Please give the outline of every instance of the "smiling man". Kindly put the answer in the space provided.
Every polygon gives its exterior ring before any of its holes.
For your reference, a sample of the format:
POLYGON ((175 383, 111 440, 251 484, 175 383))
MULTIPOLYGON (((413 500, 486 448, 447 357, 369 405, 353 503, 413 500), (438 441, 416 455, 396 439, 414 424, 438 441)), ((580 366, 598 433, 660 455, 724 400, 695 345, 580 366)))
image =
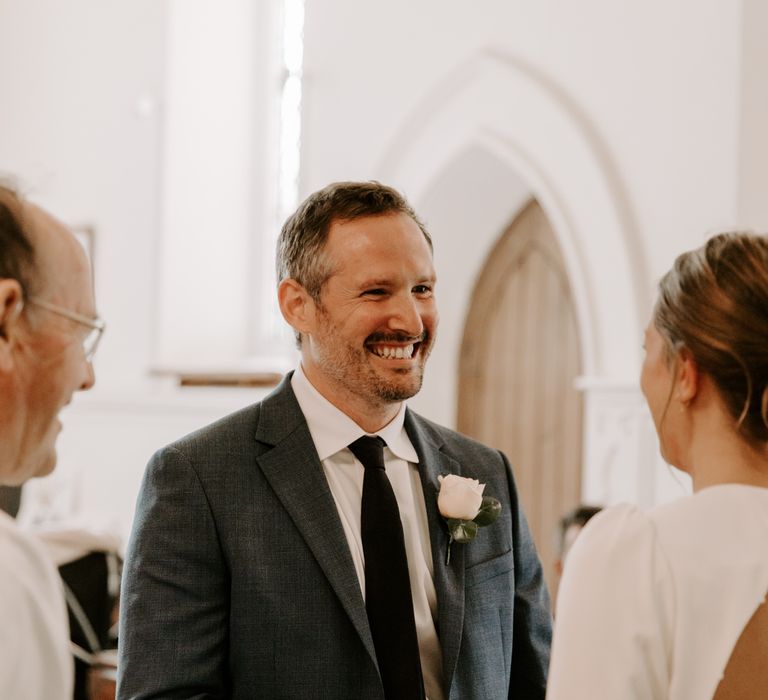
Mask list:
MULTIPOLYGON (((290 269, 290 261, 281 260, 279 299, 286 319, 296 331, 302 352, 302 370, 313 387, 370 434, 391 421, 400 410, 400 402, 415 395, 421 387, 425 364, 433 344, 438 318, 434 295, 436 277, 432 262, 431 242, 411 214, 398 211, 360 218, 331 220, 328 227, 327 238, 316 254, 321 257, 327 277, 318 284, 304 286, 298 279, 312 280, 312 270, 290 269)), ((287 226, 286 237, 293 231, 287 226)))
MULTIPOLYGON (((56 441, 62 426, 58 414, 77 391, 92 388, 94 381, 91 359, 104 326, 96 317, 90 268, 85 252, 75 238, 60 222, 7 187, 0 184, 0 485, 17 487, 32 477, 48 475, 56 467, 56 441)), ((57 570, 36 540, 21 531, 7 514, 0 513, 0 697, 30 700, 53 700, 73 697, 73 662, 69 648, 69 631, 61 581, 57 570)))
POLYGON ((301 352, 301 365, 266 399, 158 451, 150 463, 141 492, 125 570, 121 625, 120 698, 315 698, 361 700, 543 698, 551 632, 548 602, 540 564, 518 501, 510 466, 502 454, 432 423, 408 410, 404 402, 419 391, 438 325, 431 238, 404 198, 381 183, 335 183, 310 196, 285 223, 278 244, 278 295, 282 314, 294 330, 301 352), (501 516, 468 544, 452 542, 438 506, 439 477, 449 474, 478 479, 501 504, 501 516))

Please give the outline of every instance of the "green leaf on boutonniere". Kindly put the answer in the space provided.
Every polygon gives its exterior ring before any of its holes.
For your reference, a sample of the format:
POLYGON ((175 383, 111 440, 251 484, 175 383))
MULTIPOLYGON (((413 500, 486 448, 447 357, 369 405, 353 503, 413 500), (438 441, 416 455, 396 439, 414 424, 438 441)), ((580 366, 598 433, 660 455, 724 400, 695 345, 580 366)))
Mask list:
POLYGON ((488 526, 496 521, 500 514, 502 506, 496 498, 490 497, 483 497, 482 503, 478 513, 473 522, 482 527, 488 526))
POLYGON ((447 519, 447 524, 452 540, 459 543, 467 543, 471 541, 477 536, 478 530, 478 523, 471 521, 452 519, 447 519))

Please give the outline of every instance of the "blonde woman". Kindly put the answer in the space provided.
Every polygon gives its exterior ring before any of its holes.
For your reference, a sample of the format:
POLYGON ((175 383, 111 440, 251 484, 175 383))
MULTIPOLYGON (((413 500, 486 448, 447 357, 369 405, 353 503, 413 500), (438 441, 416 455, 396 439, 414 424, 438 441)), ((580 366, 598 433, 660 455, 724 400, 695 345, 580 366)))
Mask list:
POLYGON ((768 237, 736 233, 715 236, 701 248, 681 255, 660 283, 659 298, 646 333, 641 385, 657 430, 664 459, 692 476, 694 494, 645 513, 629 505, 613 507, 593 519, 571 551, 560 591, 547 699, 552 700, 646 700, 768 699, 768 607, 764 604, 768 587, 768 237))

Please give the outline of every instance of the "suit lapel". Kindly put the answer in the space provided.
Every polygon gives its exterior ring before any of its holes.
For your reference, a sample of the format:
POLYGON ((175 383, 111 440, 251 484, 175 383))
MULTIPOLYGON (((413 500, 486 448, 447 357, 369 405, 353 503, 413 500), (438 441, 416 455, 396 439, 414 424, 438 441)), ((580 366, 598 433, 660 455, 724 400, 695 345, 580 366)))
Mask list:
POLYGON ((436 434, 417 416, 409 410, 406 414, 405 424, 407 432, 419 456, 419 468, 429 525, 433 562, 434 580, 438 601, 438 631, 443 657, 443 670, 446 698, 450 693, 450 689, 460 650, 464 615, 464 547, 454 544, 451 549, 450 565, 446 565, 446 556, 449 539, 446 525, 438 510, 437 499, 439 486, 438 475, 461 474, 461 465, 451 457, 440 450, 441 442, 436 434))
POLYGON ((279 388, 262 402, 256 439, 272 447, 257 458, 258 463, 271 486, 295 524, 328 580, 375 663, 375 652, 357 575, 339 516, 306 422, 290 386, 291 373, 285 377, 279 388))

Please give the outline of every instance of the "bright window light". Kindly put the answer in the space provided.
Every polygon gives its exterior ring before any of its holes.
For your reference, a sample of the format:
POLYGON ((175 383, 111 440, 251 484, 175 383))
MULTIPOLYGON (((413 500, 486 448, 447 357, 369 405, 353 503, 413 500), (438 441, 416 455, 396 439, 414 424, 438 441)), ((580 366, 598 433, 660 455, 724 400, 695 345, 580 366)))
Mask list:
POLYGON ((279 217, 281 222, 294 210, 298 203, 301 139, 302 73, 303 64, 304 0, 283 0, 283 59, 284 77, 281 98, 279 169, 280 167, 279 217))
MULTIPOLYGON (((304 0, 282 0, 282 83, 280 95, 279 142, 278 165, 277 220, 272 230, 271 251, 274 251, 277 238, 281 225, 298 205, 301 158, 303 53, 304 49, 304 23, 305 9, 304 0)), ((285 323, 275 302, 270 307, 270 313, 266 315, 265 333, 269 337, 276 338, 288 345, 293 334, 285 323)), ((274 275, 270 274, 268 290, 273 299, 275 284, 274 275)))

